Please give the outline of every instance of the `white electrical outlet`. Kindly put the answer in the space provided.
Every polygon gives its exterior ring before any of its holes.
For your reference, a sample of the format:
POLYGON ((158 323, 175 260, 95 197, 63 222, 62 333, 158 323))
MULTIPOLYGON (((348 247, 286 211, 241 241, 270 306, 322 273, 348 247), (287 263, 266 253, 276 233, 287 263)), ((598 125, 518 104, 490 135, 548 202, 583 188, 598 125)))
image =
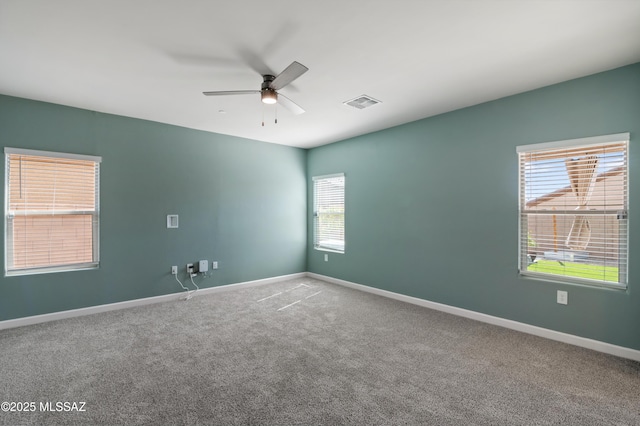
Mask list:
POLYGON ((218 262, 216 261, 212 261, 211 268, 214 269, 218 269, 218 262))
POLYGON ((558 290, 557 293, 557 303, 560 304, 567 305, 568 303, 568 292, 566 291, 562 291, 558 290))
POLYGON ((189 275, 193 274, 194 272, 193 264, 192 263, 188 263, 186 266, 186 273, 189 275))
POLYGON ((327 262, 328 262, 329 258, 328 260, 328 254, 324 254, 324 261, 327 262))
POLYGON ((171 269, 171 274, 173 275, 177 275, 178 271, 178 267, 176 266, 172 266, 171 269))

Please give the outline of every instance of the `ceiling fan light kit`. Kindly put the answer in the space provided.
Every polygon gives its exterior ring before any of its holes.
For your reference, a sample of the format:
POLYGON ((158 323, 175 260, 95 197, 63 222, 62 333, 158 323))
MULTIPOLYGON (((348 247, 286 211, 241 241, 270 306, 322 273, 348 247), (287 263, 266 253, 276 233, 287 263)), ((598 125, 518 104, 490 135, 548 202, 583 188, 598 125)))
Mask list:
POLYGON ((268 104, 273 104, 277 103, 277 93, 274 89, 266 88, 261 90, 261 99, 263 103, 268 104))
POLYGON ((305 112, 300 106, 287 97, 276 92, 289 84, 306 72, 308 68, 294 60, 286 69, 276 76, 269 74, 263 75, 263 82, 260 90, 215 91, 203 92, 204 96, 217 96, 234 95, 255 94, 259 93, 261 97, 261 101, 266 104, 274 104, 279 103, 294 114, 301 114, 305 112))

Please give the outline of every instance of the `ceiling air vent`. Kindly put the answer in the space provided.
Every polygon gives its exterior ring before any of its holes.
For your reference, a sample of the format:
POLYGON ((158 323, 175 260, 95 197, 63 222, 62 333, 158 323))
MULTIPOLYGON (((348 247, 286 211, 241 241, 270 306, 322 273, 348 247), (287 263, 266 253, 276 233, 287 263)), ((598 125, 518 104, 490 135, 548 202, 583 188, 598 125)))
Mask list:
POLYGON ((346 106, 347 105, 354 107, 358 109, 364 109, 382 102, 377 100, 366 95, 362 95, 351 100, 343 102, 346 106))

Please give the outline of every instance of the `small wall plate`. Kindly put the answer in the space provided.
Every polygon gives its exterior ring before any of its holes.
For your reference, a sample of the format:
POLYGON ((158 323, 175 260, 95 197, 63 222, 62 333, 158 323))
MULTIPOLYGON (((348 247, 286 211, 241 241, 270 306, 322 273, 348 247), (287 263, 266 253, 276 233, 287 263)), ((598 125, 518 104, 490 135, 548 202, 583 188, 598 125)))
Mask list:
POLYGON ((174 215, 167 215, 167 228, 178 228, 178 215, 176 214, 172 214, 174 215))

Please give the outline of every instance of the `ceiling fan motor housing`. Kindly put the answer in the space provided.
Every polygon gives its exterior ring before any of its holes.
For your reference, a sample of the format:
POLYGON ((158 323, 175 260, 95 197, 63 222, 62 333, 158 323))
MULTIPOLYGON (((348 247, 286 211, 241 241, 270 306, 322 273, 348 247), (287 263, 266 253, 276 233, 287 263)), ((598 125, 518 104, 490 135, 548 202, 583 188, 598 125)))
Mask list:
POLYGON ((275 79, 275 76, 267 74, 268 75, 263 75, 263 78, 262 89, 270 89, 272 81, 275 79))

